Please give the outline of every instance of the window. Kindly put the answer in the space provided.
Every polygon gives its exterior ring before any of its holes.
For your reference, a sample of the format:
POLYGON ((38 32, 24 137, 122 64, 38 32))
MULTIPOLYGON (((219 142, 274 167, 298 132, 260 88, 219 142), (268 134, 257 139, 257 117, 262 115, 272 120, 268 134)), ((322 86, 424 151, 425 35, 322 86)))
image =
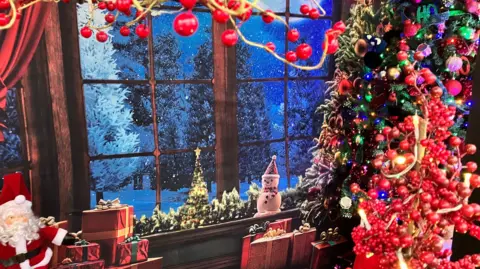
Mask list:
MULTIPOLYGON (((150 215, 156 204, 160 204, 163 211, 177 208, 185 202, 192 179, 195 159, 193 150, 199 146, 202 150, 202 164, 211 200, 217 196, 216 158, 218 127, 215 116, 214 64, 213 41, 216 37, 209 10, 197 7, 194 11, 200 26, 194 36, 187 38, 180 37, 173 31, 172 22, 176 14, 163 14, 157 17, 148 17, 147 24, 152 26, 152 34, 146 40, 135 37, 124 37, 119 34, 119 25, 107 30, 111 37, 106 43, 99 43, 93 39, 80 38, 80 53, 89 149, 91 185, 91 207, 101 198, 108 199, 120 198, 123 203, 135 204, 136 216, 150 215)), ((276 154, 281 177, 280 189, 285 189, 296 184, 299 175, 303 174, 310 161, 308 150, 313 144, 312 139, 317 135, 320 122, 319 116, 314 113, 316 108, 323 100, 324 81, 328 75, 328 63, 321 71, 303 72, 289 68, 260 50, 247 47, 240 41, 235 54, 236 68, 237 104, 238 145, 230 145, 238 148, 238 179, 239 191, 243 200, 251 182, 259 183, 271 156, 276 154)), ((316 44, 321 44, 324 33, 331 25, 332 1, 325 1, 322 5, 330 15, 315 22, 295 13, 300 7, 284 1, 270 0, 263 3, 302 32, 302 41, 314 45, 316 51, 311 60, 302 64, 313 64, 319 61, 321 54, 316 44)), ((294 50, 296 45, 286 42, 286 27, 280 23, 265 25, 257 13, 246 23, 263 27, 261 31, 250 32, 246 27, 243 31, 247 38, 263 43, 274 40, 278 51, 294 50)), ((88 7, 80 4, 77 11, 79 27, 83 27, 87 21, 88 7)), ((175 2, 167 2, 163 10, 178 10, 179 4, 175 2)), ((104 11, 96 11, 94 21, 102 23, 105 15, 104 11)), ((230 149, 220 149, 226 152, 230 149)))

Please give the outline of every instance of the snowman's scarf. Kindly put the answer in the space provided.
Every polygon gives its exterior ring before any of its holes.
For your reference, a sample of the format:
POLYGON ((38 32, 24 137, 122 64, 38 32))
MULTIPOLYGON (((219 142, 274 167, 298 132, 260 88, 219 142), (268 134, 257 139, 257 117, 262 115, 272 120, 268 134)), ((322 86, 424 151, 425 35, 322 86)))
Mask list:
POLYGON ((264 187, 263 190, 264 193, 271 193, 275 194, 271 196, 267 196, 267 199, 271 200, 272 199, 278 194, 278 188, 276 187, 264 187))

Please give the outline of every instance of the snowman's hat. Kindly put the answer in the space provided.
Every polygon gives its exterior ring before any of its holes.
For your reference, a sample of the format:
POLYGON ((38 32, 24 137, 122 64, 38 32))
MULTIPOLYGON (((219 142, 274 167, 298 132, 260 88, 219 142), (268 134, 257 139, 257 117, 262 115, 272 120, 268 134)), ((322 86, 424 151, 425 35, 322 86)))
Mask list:
POLYGON ((264 174, 264 176, 271 175, 275 175, 279 176, 278 171, 276 163, 276 155, 275 155, 271 157, 273 158, 272 159, 264 174))

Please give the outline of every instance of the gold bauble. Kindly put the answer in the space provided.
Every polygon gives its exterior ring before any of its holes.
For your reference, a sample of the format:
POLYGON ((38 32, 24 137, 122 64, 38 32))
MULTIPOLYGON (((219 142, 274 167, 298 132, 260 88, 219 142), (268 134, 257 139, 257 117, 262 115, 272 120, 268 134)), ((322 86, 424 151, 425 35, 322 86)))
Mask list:
POLYGON ((399 69, 395 67, 390 67, 387 71, 387 77, 388 79, 394 81, 392 80, 396 80, 400 77, 401 73, 399 69))
POLYGON ((368 46, 367 42, 363 39, 360 39, 356 42, 354 50, 357 56, 360 57, 364 57, 367 52, 368 52, 368 46))

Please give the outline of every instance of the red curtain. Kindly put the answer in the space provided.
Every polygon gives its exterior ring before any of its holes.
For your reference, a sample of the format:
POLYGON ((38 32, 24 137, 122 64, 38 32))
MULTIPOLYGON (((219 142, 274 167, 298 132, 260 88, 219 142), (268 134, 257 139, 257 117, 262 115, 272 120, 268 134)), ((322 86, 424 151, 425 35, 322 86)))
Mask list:
POLYGON ((45 22, 48 16, 51 3, 38 3, 23 11, 20 19, 10 28, 6 30, 0 31, 0 143, 4 141, 3 130, 9 127, 5 125, 6 114, 6 108, 7 90, 15 85, 24 74, 35 52, 44 29, 45 22))

